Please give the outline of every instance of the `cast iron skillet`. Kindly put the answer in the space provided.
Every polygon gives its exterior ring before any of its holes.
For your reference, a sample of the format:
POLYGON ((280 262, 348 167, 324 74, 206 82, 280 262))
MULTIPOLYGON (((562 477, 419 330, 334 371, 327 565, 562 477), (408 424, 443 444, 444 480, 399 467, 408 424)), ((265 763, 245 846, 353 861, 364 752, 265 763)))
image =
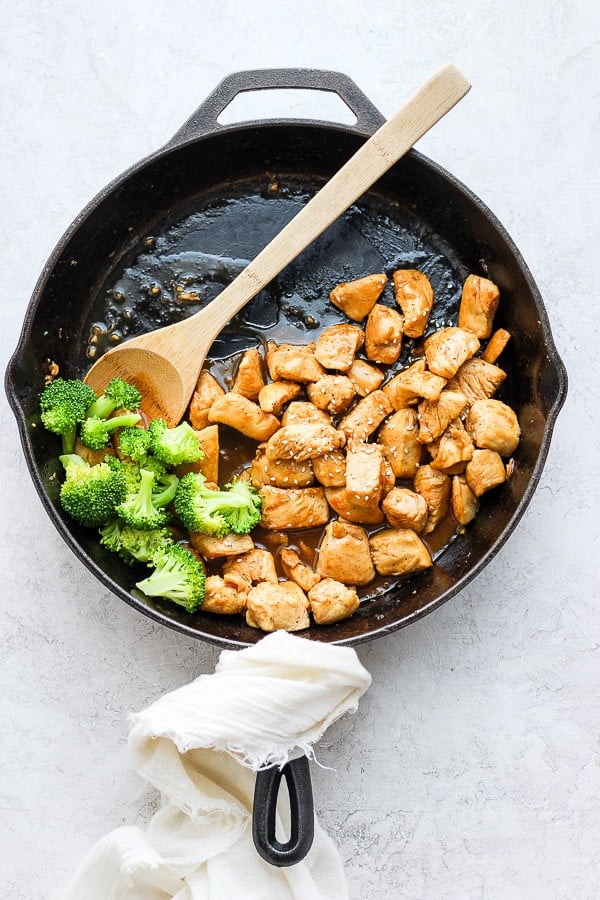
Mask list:
MULTIPOLYGON (((262 633, 235 619, 199 613, 191 617, 173 605, 150 600, 131 590, 136 578, 129 567, 99 546, 96 536, 67 520, 58 503, 59 467, 57 440, 40 426, 37 402, 50 362, 58 363, 62 377, 80 377, 87 367, 86 346, 92 326, 102 320, 106 340, 167 322, 185 304, 177 303, 177 282, 185 292, 198 286, 206 302, 241 268, 383 121, 383 117, 350 79, 340 73, 292 69, 242 72, 226 77, 165 147, 135 165, 101 191, 72 223, 43 269, 26 313, 22 334, 6 373, 6 391, 17 420, 27 465, 43 503, 56 528, 82 562, 111 591, 144 614, 187 635, 236 649, 260 639, 262 633), (267 88, 305 88, 335 92, 357 117, 354 126, 311 120, 277 119, 222 126, 217 118, 240 92, 267 88)), ((484 497, 477 519, 436 558, 431 570, 381 591, 351 618, 330 627, 313 627, 301 633, 311 639, 351 645, 394 631, 428 613, 459 592, 499 551, 525 510, 540 478, 556 418, 566 396, 567 375, 554 345, 542 299, 530 273, 506 231, 484 204, 445 170, 413 150, 239 315, 215 346, 214 359, 225 358, 248 345, 270 337, 304 343, 333 320, 327 294, 336 282, 402 266, 425 269, 434 285, 437 300, 431 327, 450 323, 456 314, 462 281, 469 272, 487 275, 501 287, 501 305, 494 324, 508 328, 513 337, 500 362, 509 374, 501 396, 516 409, 523 431, 510 481, 484 497)), ((275 864, 289 864, 306 853, 306 820, 287 845, 277 845, 268 811, 255 836, 275 864)), ((269 791, 276 793, 280 776, 274 776, 269 791)), ((306 764, 303 760, 286 771, 287 776, 306 764)), ((301 809, 307 796, 300 791, 301 809)))

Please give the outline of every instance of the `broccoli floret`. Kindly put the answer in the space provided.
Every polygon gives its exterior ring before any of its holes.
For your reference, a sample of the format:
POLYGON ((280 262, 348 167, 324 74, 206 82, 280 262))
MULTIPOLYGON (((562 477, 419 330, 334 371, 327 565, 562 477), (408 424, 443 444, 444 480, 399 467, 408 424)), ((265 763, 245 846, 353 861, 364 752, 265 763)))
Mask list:
POLYGON ((155 554, 161 549, 173 543, 174 539, 170 531, 166 528, 147 530, 136 529, 126 525, 118 519, 112 519, 100 531, 101 536, 100 543, 112 552, 117 553, 127 564, 132 565, 137 562, 151 564, 155 554))
POLYGON ((73 452, 76 436, 77 424, 85 419, 88 407, 94 402, 96 395, 91 387, 79 379, 65 380, 59 377, 49 383, 42 392, 39 401, 42 421, 46 429, 62 437, 62 444, 63 454, 69 454, 73 452))
POLYGON ((145 429, 138 426, 122 429, 119 435, 119 450, 122 455, 128 457, 139 464, 144 465, 148 456, 150 441, 150 433, 145 429))
POLYGON ((241 481, 226 485, 224 490, 211 490, 206 487, 206 479, 201 473, 188 473, 180 479, 174 501, 176 513, 185 527, 191 532, 200 532, 218 537, 230 532, 242 534, 250 532, 260 521, 262 504, 259 494, 249 482, 241 481))
POLYGON ((120 552, 122 545, 121 536, 124 526, 122 522, 117 517, 108 521, 100 530, 100 544, 105 547, 110 551, 116 553, 120 552))
POLYGON ((105 524, 114 517, 116 508, 122 503, 126 495, 126 482, 122 473, 105 463, 90 466, 88 462, 76 454, 66 454, 59 458, 66 470, 66 479, 61 488, 60 499, 62 507, 74 520, 87 527, 97 527, 105 524))
POLYGON ((144 530, 148 530, 161 527, 169 521, 171 515, 163 508, 157 508, 153 501, 153 489, 155 478, 154 473, 141 468, 139 487, 134 493, 128 493, 125 499, 119 505, 116 510, 117 514, 127 525, 144 530))
POLYGON ((205 593, 205 570, 202 562, 181 544, 175 543, 157 551, 153 561, 155 568, 151 575, 136 585, 145 595, 152 597, 161 597, 172 601, 182 606, 189 612, 197 610, 203 601, 205 593))
POLYGON ((148 430, 150 437, 150 451, 157 459, 169 466, 173 466, 184 463, 195 462, 205 457, 196 432, 188 422, 182 422, 174 428, 169 428, 163 419, 155 419, 150 422, 148 430))
POLYGON ((136 413, 130 413, 117 416, 107 419, 94 416, 88 417, 82 422, 80 430, 80 437, 83 443, 92 450, 99 450, 106 446, 113 430, 120 427, 127 428, 134 426, 142 417, 136 413))
POLYGON ((111 468, 121 471, 125 479, 127 491, 127 494, 133 494, 139 489, 140 479, 140 467, 135 463, 129 460, 120 460, 115 456, 108 454, 104 457, 104 462, 108 464, 111 468))
POLYGON ((117 409, 136 410, 141 406, 142 397, 139 391, 134 385, 130 384, 119 378, 110 380, 103 393, 97 399, 94 394, 93 401, 87 410, 87 417, 106 418, 117 409))

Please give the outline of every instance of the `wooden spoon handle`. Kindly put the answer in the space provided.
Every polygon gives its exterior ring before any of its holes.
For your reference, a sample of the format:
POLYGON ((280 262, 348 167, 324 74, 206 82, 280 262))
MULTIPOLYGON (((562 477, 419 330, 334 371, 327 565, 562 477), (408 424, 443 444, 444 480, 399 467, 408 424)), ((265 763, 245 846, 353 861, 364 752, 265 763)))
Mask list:
MULTIPOLYGON (((380 127, 373 135, 268 244, 230 285, 218 297, 210 314, 210 331, 213 339, 240 309, 265 287, 317 237, 360 197, 438 121, 457 104, 470 88, 469 81, 450 63, 440 70, 416 92, 400 110, 380 127)), ((205 338, 208 321, 207 308, 197 313, 205 338)))

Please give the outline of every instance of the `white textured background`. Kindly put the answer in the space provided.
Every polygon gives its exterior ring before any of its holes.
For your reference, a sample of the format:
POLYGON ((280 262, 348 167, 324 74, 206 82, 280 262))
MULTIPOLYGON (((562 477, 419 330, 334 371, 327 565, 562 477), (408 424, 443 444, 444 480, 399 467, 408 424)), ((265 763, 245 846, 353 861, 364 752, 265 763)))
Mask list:
MULTIPOLYGON (((425 620, 357 651, 375 679, 356 716, 336 724, 320 744, 319 757, 336 771, 314 771, 318 810, 344 854, 352 900, 596 900, 600 895, 600 595, 599 326, 600 14, 595 0, 463 0, 295 2, 88 0, 1 0, 0 5, 0 283, 2 368, 16 344, 26 305, 41 267, 67 225, 94 194, 123 169, 165 142, 226 73, 245 68, 293 65, 336 69, 349 74, 384 113, 391 114, 414 88, 447 60, 455 62, 474 84, 470 96, 419 145, 421 150, 452 171, 493 209, 520 248, 544 296, 557 345, 570 373, 570 395, 560 415, 545 472, 531 507, 500 554, 465 592, 425 620)), ((8 900, 45 900, 54 896, 92 842, 117 824, 146 821, 154 800, 129 768, 125 750, 127 713, 213 667, 218 651, 155 626, 102 589, 55 534, 29 479, 5 397, 0 401, 3 492, 0 545, 2 568, 0 742, 0 894, 8 900)), ((262 94, 260 112, 272 109, 262 94)))

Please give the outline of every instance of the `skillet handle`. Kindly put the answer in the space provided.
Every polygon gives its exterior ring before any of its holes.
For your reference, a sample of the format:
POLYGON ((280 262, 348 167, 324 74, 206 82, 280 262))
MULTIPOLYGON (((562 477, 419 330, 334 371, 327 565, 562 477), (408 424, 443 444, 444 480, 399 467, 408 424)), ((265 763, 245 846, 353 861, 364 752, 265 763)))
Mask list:
POLYGON ((304 756, 289 761, 281 770, 276 766, 259 771, 256 778, 254 797, 252 829, 254 844, 261 857, 273 866, 282 867, 292 866, 303 860, 311 848, 314 836, 314 809, 311 780, 308 759, 304 756), (282 778, 286 780, 288 790, 290 807, 291 833, 288 841, 284 844, 276 839, 276 814, 279 791, 282 778))
MULTIPOLYGON (((165 146, 173 147, 191 140, 222 130, 228 126, 219 125, 218 118, 239 93, 275 89, 303 89, 329 92, 337 95, 355 115, 357 122, 348 129, 365 136, 371 135, 385 121, 384 117, 352 80, 342 73, 328 70, 301 68, 247 70, 233 73, 225 77, 165 146)), ((311 120, 301 120, 306 123, 311 120)))

